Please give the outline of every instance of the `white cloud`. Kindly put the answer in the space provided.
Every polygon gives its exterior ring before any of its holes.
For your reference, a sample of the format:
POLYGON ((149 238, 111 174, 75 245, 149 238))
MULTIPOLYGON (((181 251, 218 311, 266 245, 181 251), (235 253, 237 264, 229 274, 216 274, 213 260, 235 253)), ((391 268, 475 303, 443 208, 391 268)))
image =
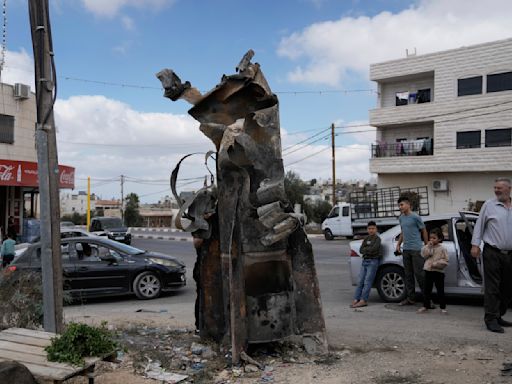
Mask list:
MULTIPOLYGON (((105 199, 119 194, 119 182, 104 183, 101 179, 118 178, 120 174, 147 180, 160 180, 156 184, 134 182, 127 179, 125 193, 134 192, 142 195, 160 190, 167 189, 169 176, 175 165, 184 154, 195 152, 205 152, 213 148, 213 144, 199 131, 198 123, 187 115, 176 115, 164 113, 146 113, 134 110, 127 104, 101 96, 75 96, 65 100, 57 100, 55 107, 55 116, 58 135, 59 163, 76 167, 76 185, 83 188, 85 183, 84 179, 89 175, 93 180, 93 192, 100 193, 105 199)), ((201 177, 208 173, 203 166, 204 158, 198 155, 187 159, 180 174, 180 178, 201 177)), ((182 188, 193 189, 202 186, 202 180, 182 188)), ((163 194, 147 197, 152 201, 164 195, 163 194)))
POLYGON ((123 41, 122 43, 118 45, 113 47, 112 49, 115 53, 123 55, 126 55, 131 47, 132 46, 132 42, 130 41, 123 41))
POLYGON ((296 68, 288 74, 288 79, 292 82, 314 83, 330 85, 339 85, 349 74, 354 72, 366 78, 370 63, 405 57, 405 49, 414 50, 421 54, 512 37, 512 24, 509 17, 512 12, 512 2, 505 0, 494 0, 474 2, 469 7, 466 0, 423 0, 409 8, 398 13, 382 12, 372 17, 343 17, 338 20, 315 23, 282 39, 278 48, 279 55, 299 62, 296 68))
POLYGON ((22 48, 19 52, 16 52, 7 50, 6 52, 4 69, 1 74, 1 81, 8 84, 21 83, 30 85, 33 92, 35 91, 34 80, 34 71, 33 67, 34 65, 32 57, 22 48))
POLYGON ((121 21, 126 30, 132 30, 135 28, 135 24, 133 19, 131 17, 124 15, 126 16, 122 16, 121 21))
POLYGON ((98 16, 105 17, 114 17, 119 13, 121 9, 128 7, 135 7, 141 9, 148 9, 157 10, 173 4, 175 0, 81 0, 85 8, 92 13, 98 16))

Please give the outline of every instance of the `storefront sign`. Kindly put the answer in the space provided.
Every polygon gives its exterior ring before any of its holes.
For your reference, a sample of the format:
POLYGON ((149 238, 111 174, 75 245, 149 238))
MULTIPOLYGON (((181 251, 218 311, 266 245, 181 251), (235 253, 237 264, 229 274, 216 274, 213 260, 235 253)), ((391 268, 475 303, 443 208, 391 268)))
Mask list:
MULTIPOLYGON (((36 162, 21 161, 3 160, 0 159, 0 186, 20 186, 37 187, 39 186, 38 177, 38 167, 36 162)), ((59 188, 65 188, 74 189, 74 179, 75 169, 72 167, 59 165, 59 188)))

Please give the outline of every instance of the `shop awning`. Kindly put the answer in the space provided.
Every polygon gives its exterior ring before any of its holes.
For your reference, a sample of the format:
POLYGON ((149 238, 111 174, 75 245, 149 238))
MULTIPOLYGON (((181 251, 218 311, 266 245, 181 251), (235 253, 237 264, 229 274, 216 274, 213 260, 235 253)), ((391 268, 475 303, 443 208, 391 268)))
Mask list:
MULTIPOLYGON (((38 175, 38 165, 36 162, 9 160, 4 160, 0 159, 0 186, 16 186, 37 187, 39 186, 38 175)), ((75 171, 74 167, 59 165, 59 188, 74 189, 75 177, 75 171)))

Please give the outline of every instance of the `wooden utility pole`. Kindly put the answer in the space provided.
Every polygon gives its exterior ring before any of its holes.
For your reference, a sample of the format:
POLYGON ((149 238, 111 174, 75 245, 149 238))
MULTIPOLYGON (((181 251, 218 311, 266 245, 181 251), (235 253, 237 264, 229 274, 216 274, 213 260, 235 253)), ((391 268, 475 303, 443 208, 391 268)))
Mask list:
POLYGON ((88 232, 90 227, 91 213, 91 206, 90 201, 91 201, 90 182, 90 177, 88 177, 87 180, 87 208, 86 225, 86 229, 88 232))
POLYGON ((336 182, 335 161, 335 127, 334 122, 332 125, 331 123, 332 153, 332 198, 333 206, 337 205, 336 204, 336 182))
POLYGON ((124 175, 120 175, 121 191, 121 216, 123 224, 124 224, 124 180, 125 176, 124 175))
POLYGON ((39 187, 41 203, 40 211, 41 215, 41 256, 42 268, 44 329, 49 332, 61 333, 63 329, 63 316, 62 312, 63 296, 62 269, 60 247, 59 173, 53 107, 56 95, 56 76, 54 63, 48 0, 29 0, 29 11, 34 55, 35 79, 37 107, 37 118, 35 138, 37 151, 38 164, 39 187))

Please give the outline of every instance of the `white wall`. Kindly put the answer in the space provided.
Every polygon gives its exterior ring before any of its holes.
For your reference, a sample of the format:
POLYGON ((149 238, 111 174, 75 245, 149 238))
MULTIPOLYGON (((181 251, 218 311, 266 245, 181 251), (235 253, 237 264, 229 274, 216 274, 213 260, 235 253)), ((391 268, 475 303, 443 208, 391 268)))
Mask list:
POLYGON ((467 209, 469 201, 475 202, 479 200, 483 201, 494 197, 493 187, 495 179, 499 177, 507 177, 512 178, 512 172, 498 172, 482 173, 469 172, 465 173, 434 173, 412 174, 387 174, 379 175, 378 182, 379 187, 388 187, 397 186, 405 188, 409 187, 428 186, 430 214, 456 212, 467 209), (436 179, 443 179, 448 180, 448 192, 432 192, 432 181, 436 179))
POLYGON ((15 100, 13 94, 13 86, 11 85, 0 83, 0 95, 2 98, 2 103, 0 106, 0 114, 15 116, 14 127, 14 144, 10 144, 0 143, 0 159, 37 162, 37 153, 35 147, 35 139, 34 135, 36 118, 36 109, 35 96, 32 92, 29 99, 25 99, 15 100))

